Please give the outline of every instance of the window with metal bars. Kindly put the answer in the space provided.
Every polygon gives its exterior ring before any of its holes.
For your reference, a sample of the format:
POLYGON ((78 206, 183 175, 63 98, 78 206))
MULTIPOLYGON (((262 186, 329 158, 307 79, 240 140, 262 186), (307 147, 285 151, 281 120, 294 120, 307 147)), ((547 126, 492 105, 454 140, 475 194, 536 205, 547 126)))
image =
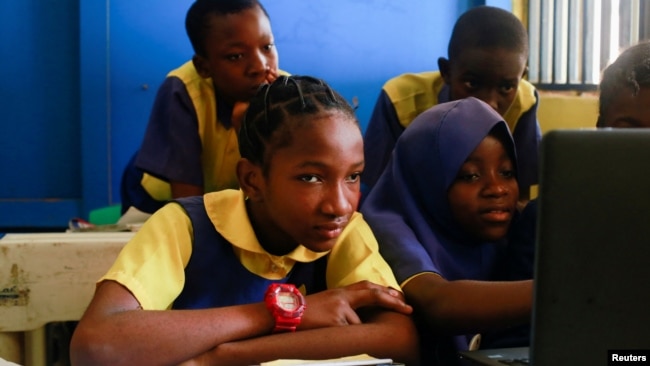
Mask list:
POLYGON ((650 39, 650 0, 529 0, 527 18, 530 47, 528 80, 542 90, 574 90, 583 91, 596 90, 599 82, 602 70, 617 58, 622 50, 645 39, 650 39))

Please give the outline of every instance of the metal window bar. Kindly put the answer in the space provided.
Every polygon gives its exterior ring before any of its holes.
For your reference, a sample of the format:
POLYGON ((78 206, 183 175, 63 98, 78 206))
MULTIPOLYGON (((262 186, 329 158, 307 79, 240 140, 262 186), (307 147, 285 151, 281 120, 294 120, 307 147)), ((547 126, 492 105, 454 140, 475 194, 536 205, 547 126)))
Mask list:
POLYGON ((573 90, 584 91, 597 89, 600 78, 601 71, 618 56, 623 49, 645 39, 650 39, 650 0, 529 0, 528 7, 529 12, 528 17, 529 37, 530 45, 528 79, 540 89, 555 90, 573 90))
POLYGON ((540 56, 541 52, 540 41, 541 19, 540 12, 541 0, 530 0, 528 6, 529 13, 527 16, 529 39, 529 54, 528 71, 527 76, 529 81, 533 83, 539 83, 540 65, 540 56), (530 15, 536 14, 536 16, 532 16, 530 15))
POLYGON ((553 77, 552 79, 554 84, 566 84, 568 81, 568 72, 567 70, 569 65, 568 60, 569 49, 568 45, 569 16, 569 0, 556 0, 554 8, 554 19, 553 42, 552 47, 554 52, 553 59, 553 77))
POLYGON ((583 7, 583 0, 578 0, 574 1, 570 1, 568 5, 568 18, 573 20, 568 23, 568 57, 567 61, 568 75, 568 84, 578 84, 582 83, 583 77, 583 52, 580 51, 584 49, 583 35, 584 23, 583 17, 580 16, 580 12, 583 7))
POLYGON ((582 82, 576 84, 596 85, 599 83, 600 75, 600 57, 595 57, 600 54, 600 34, 597 30, 601 30, 601 0, 595 0, 591 1, 587 0, 584 7, 584 13, 582 18, 585 25, 583 29, 585 42, 583 51, 584 53, 584 60, 583 64, 584 70, 582 82))

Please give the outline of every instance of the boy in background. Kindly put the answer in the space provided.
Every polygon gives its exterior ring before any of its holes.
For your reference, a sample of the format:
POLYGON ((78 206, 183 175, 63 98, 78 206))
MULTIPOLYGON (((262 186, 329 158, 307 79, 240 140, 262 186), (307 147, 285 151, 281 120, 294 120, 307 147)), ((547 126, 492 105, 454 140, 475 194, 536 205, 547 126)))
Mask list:
POLYGON ((186 14, 186 30, 195 53, 191 60, 169 73, 158 91, 141 147, 125 168, 121 185, 122 214, 131 206, 147 213, 153 213, 170 199, 198 195, 208 192, 238 187, 235 171, 235 166, 240 157, 238 150, 237 135, 240 121, 248 101, 262 84, 273 82, 278 74, 278 58, 269 17, 262 4, 255 0, 196 0, 186 14))
POLYGON ((650 127, 650 42, 645 41, 632 46, 621 53, 615 62, 605 69, 600 85, 599 108, 599 116, 596 127, 637 128, 650 127))
POLYGON ((361 178, 365 192, 369 191, 375 184, 384 169, 398 137, 420 113, 437 104, 472 96, 484 101, 504 117, 513 135, 519 166, 520 198, 525 201, 529 198, 530 186, 537 184, 538 154, 541 132, 537 119, 538 95, 533 85, 524 80, 528 55, 528 39, 526 30, 521 22, 512 13, 496 7, 478 6, 464 13, 455 24, 448 47, 448 58, 438 58, 439 71, 403 74, 388 81, 382 89, 364 136, 366 167, 361 178))

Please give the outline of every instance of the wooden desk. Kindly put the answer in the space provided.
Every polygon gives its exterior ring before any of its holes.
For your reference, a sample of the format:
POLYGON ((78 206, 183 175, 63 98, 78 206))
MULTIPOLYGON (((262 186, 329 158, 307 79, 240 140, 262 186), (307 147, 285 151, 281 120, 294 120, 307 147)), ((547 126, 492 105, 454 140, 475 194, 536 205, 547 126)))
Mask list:
MULTIPOLYGON (((81 317, 93 295, 96 281, 106 272, 123 246, 135 234, 130 232, 86 232, 84 233, 60 233, 8 234, 0 239, 0 332, 25 332, 25 353, 23 362, 27 365, 45 365, 45 338, 44 325, 51 322, 77 320, 81 317)), ((0 358, 12 359, 11 355, 0 354, 0 358)))

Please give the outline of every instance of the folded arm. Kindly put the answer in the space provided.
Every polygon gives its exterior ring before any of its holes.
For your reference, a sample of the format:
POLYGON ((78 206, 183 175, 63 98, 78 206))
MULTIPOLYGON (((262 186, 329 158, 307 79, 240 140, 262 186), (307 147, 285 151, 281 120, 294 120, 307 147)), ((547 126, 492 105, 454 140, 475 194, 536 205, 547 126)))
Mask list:
POLYGON ((271 335, 275 321, 263 303, 259 303, 201 310, 174 310, 158 311, 142 310, 138 302, 126 288, 114 281, 104 281, 98 287, 92 302, 78 325, 71 342, 71 359, 75 365, 176 365, 186 361, 188 365, 210 364, 245 365, 280 358, 331 358, 363 353, 398 359, 408 359, 417 355, 417 336, 409 315, 412 309, 404 303, 400 292, 365 282, 354 284, 342 289, 333 289, 307 297, 307 310, 297 333, 271 335), (357 318, 357 310, 375 309, 366 317, 357 318))
POLYGON ((89 307, 77 326, 71 342, 71 358, 74 365, 174 365, 207 351, 218 344, 248 337, 270 333, 273 327, 273 319, 263 303, 201 310, 146 311, 141 309, 139 303, 127 289, 114 281, 104 281, 99 286, 89 307))
POLYGON ((197 365, 226 365, 230 366, 258 364, 262 362, 278 359, 323 359, 336 358, 359 354, 367 354, 380 358, 389 358, 410 365, 418 365, 418 340, 415 328, 409 317, 403 314, 389 311, 379 311, 369 320, 363 323, 333 327, 320 328, 255 338, 236 342, 225 343, 187 363, 182 366, 197 365))

